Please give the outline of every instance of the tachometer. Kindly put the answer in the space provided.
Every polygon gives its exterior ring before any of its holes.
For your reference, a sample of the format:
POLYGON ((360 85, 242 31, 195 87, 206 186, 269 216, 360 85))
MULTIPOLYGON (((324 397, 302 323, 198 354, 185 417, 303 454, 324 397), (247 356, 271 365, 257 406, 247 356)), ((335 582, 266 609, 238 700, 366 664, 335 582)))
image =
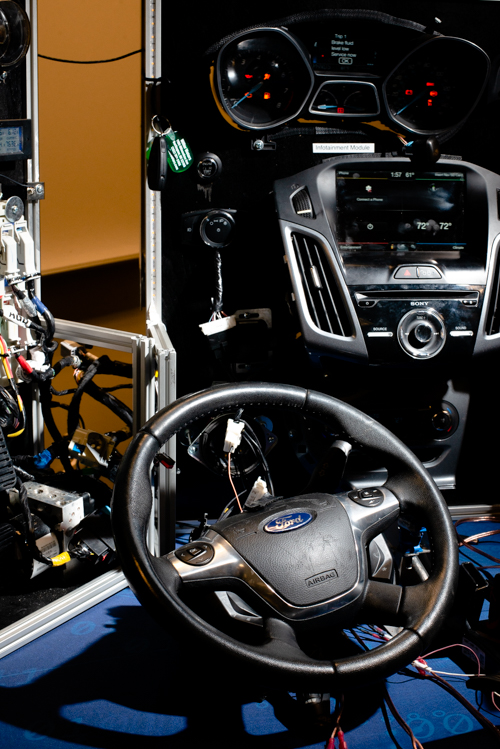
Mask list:
POLYGON ((220 101, 227 114, 236 123, 250 129, 263 129, 280 125, 297 115, 302 108, 312 88, 313 74, 300 43, 288 33, 280 29, 260 29, 254 32, 241 35, 230 40, 221 50, 217 62, 217 90, 220 101))
POLYGON ((472 43, 461 39, 449 37, 437 37, 428 41, 409 54, 388 77, 384 85, 384 93, 387 109, 393 120, 412 132, 426 134, 439 134, 456 127, 467 117, 475 106, 484 88, 489 68, 489 59, 483 50, 472 43))

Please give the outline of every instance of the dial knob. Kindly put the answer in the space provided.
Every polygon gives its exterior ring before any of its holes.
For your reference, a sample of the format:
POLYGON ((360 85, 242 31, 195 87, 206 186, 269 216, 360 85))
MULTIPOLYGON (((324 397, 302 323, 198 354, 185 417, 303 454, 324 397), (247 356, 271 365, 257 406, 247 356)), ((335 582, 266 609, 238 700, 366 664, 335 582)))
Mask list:
POLYGON ((434 334, 434 331, 430 325, 426 322, 417 325, 414 329, 414 334, 416 341, 421 344, 425 344, 429 342, 434 334))
POLYGON ((446 331, 443 319, 436 310, 428 307, 410 310, 401 319, 398 325, 398 340, 405 353, 416 359, 427 359, 436 356, 443 348, 446 338, 446 331))
POLYGON ((215 210, 208 213, 201 222, 200 227, 200 235, 205 244, 218 249, 225 247, 230 243, 234 235, 235 223, 233 216, 228 211, 215 210))

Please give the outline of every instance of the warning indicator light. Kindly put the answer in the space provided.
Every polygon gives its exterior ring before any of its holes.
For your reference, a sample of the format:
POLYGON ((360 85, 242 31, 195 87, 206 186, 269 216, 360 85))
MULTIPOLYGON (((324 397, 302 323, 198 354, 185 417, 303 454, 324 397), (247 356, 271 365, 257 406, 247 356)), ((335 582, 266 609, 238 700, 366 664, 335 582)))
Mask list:
POLYGON ((413 90, 409 89, 408 88, 405 92, 405 95, 410 96, 414 95, 413 94, 413 90))
POLYGON ((269 80, 271 76, 271 74, 267 73, 265 74, 264 75, 264 80, 269 80))
POLYGON ((337 113, 342 113, 342 115, 345 111, 346 110, 342 107, 337 107, 337 113))
POLYGON ((426 85, 428 87, 432 88, 436 85, 432 82, 427 82, 426 85))
POLYGON ((267 100, 271 98, 271 94, 269 92, 265 92, 263 97, 266 101, 267 100))
POLYGON ((438 94, 439 93, 435 90, 433 90, 429 92, 429 95, 432 97, 436 97, 438 94))

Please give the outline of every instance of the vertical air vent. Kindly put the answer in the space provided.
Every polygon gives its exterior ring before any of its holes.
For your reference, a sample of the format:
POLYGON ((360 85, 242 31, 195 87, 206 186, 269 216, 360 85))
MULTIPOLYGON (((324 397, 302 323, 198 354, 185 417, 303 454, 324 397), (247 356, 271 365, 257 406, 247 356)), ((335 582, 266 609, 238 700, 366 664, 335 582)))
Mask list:
POLYGON ((296 214, 304 218, 315 218, 314 212, 309 194, 306 188, 302 188, 292 196, 292 204, 296 214))
POLYGON ((315 325, 322 331, 346 337, 352 334, 351 327, 345 305, 337 283, 323 248, 314 238, 298 233, 292 233, 292 240, 296 255, 305 295, 308 311, 315 325))
POLYGON ((491 293, 486 320, 485 331, 487 335, 493 335, 500 332, 500 248, 496 258, 495 272, 491 286, 491 293))

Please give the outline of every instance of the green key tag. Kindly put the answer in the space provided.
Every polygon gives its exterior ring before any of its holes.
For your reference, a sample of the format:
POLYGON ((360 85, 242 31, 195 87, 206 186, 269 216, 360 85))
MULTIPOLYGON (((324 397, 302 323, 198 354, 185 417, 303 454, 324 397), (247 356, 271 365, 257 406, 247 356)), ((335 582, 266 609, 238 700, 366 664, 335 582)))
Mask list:
POLYGON ((193 164, 193 156, 190 148, 184 138, 178 136, 177 131, 170 129, 164 134, 167 144, 167 160, 170 167, 173 171, 177 173, 186 171, 193 164))

